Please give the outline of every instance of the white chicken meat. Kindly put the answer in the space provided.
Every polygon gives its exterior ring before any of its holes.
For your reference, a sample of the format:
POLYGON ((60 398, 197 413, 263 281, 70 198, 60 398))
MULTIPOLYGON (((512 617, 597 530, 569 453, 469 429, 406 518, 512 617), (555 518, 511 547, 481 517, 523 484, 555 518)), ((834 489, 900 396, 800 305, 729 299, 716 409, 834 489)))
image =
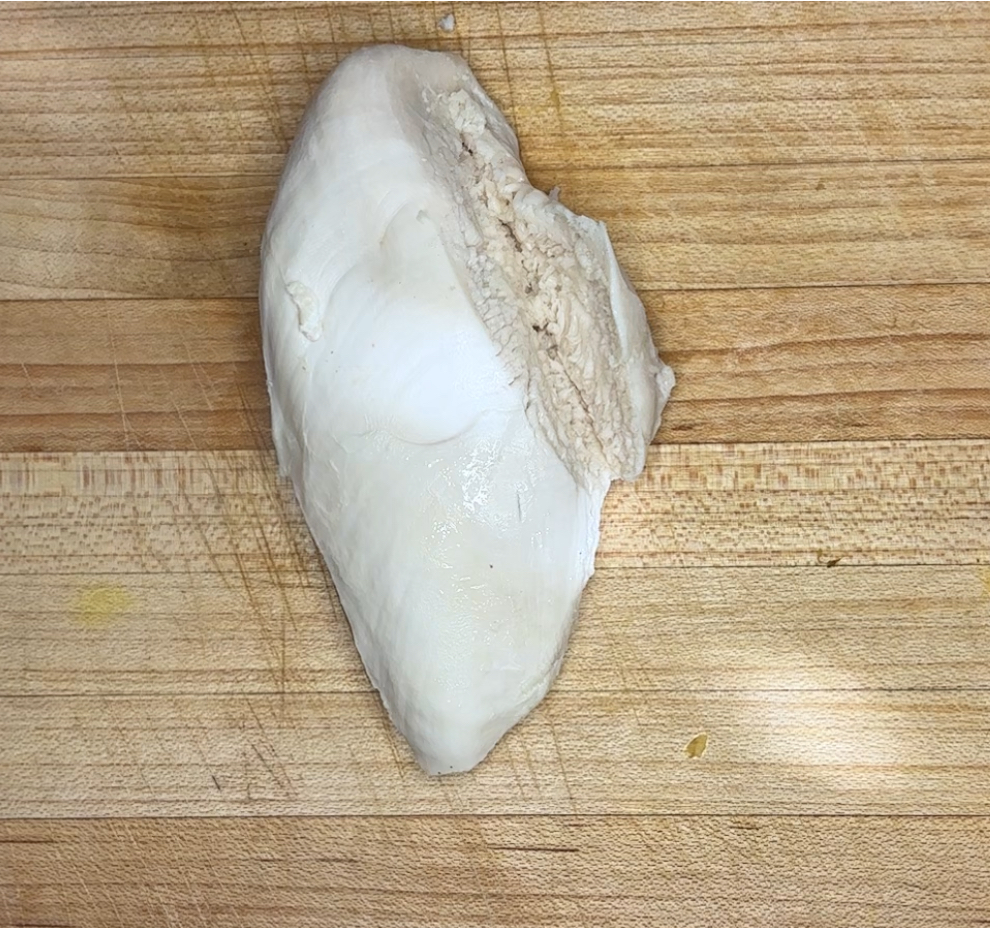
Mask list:
POLYGON ((593 570, 602 502, 612 480, 638 476, 675 379, 653 347, 642 305, 618 266, 605 228, 531 187, 521 166, 515 134, 460 57, 379 45, 348 56, 314 96, 292 146, 263 237, 260 298, 274 440, 281 470, 290 477, 306 520, 330 570, 367 673, 422 767, 431 774, 469 770, 542 699, 561 666, 582 591, 593 570))

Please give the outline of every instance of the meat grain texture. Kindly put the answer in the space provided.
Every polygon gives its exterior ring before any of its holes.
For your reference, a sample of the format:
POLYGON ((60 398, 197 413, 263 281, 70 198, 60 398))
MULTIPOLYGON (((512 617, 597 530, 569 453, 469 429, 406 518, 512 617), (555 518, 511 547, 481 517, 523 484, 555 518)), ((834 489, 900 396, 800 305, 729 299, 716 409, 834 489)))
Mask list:
POLYGON ((262 248, 261 308, 274 440, 281 471, 290 477, 307 523, 328 565, 367 672, 422 767, 431 774, 469 770, 542 699, 561 666, 583 588, 593 571, 602 502, 612 481, 639 475, 675 379, 654 348, 641 303, 618 265, 604 225, 574 213, 527 182, 513 131, 460 57, 393 46, 374 46, 349 56, 315 94, 294 141, 268 220, 262 248))

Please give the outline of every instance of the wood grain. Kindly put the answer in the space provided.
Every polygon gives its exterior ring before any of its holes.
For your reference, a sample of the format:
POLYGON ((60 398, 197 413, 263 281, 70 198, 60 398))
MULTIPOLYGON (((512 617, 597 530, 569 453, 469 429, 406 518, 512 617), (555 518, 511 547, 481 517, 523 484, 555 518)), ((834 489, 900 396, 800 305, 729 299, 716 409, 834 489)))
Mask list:
POLYGON ((5 451, 55 451, 76 449, 271 448, 269 412, 256 301, 196 300, 90 300, 69 302, 28 300, 3 304, 4 339, 0 340, 0 448, 5 451))
POLYGON ((567 667, 553 695, 503 742, 478 772, 439 786, 421 776, 363 677, 341 610, 286 483, 277 479, 271 454, 251 452, 13 455, 0 458, 0 570, 9 596, 0 614, 0 632, 8 643, 0 702, 0 815, 489 813, 740 813, 761 811, 770 796, 775 811, 989 813, 984 777, 990 756, 985 737, 987 648, 990 643, 990 467, 984 442, 862 444, 666 445, 652 451, 645 477, 614 489, 606 505, 599 560, 567 667), (699 730, 709 735, 704 764, 693 763, 684 748, 699 730))
MULTIPOLYGON (((664 356, 677 372, 676 400, 667 407, 660 439, 664 443, 929 438, 982 438, 990 434, 990 286, 946 286, 815 288, 643 293, 649 320, 664 356)), ((257 307, 254 300, 88 300, 8 302, 3 308, 4 339, 0 340, 0 451, 215 449, 270 448, 270 432, 257 307)))
POLYGON ((370 11, 358 5, 299 6, 287 11, 258 4, 228 8, 161 5, 109 10, 94 18, 86 8, 29 8, 6 13, 8 26, 0 38, 0 105, 9 126, 0 145, 0 175, 68 177, 277 173, 308 97, 342 55, 371 42, 393 41, 460 52, 516 126, 531 168, 654 168, 707 165, 743 165, 860 163, 867 178, 876 162, 921 162, 987 159, 990 137, 985 114, 990 97, 986 50, 990 15, 980 4, 913 4, 843 10, 810 4, 787 8, 755 7, 714 14, 687 4, 668 5, 661 14, 648 5, 627 5, 617 14, 590 4, 456 4, 456 33, 445 36, 436 21, 450 7, 397 4, 370 11))
MULTIPOLYGON (((533 172, 533 182, 545 188, 560 184, 563 203, 607 223, 618 257, 637 287, 646 290, 718 289, 744 287, 829 286, 990 282, 990 211, 982 199, 988 176, 987 161, 817 166, 684 167, 665 171, 561 168, 549 173, 533 172)), ((257 294, 261 229, 278 179, 273 174, 233 177, 183 176, 100 179, 19 179, 0 182, 0 299, 247 298, 257 294)))
POLYGON ((19 4, 0 12, 0 925, 589 925, 961 926, 990 921, 990 747, 990 209, 990 8, 980 4, 19 4), (470 776, 424 778, 389 724, 353 650, 348 626, 287 486, 274 476, 256 305, 258 239, 276 180, 308 96, 345 53, 384 40, 462 53, 517 129, 532 180, 607 223, 679 383, 643 480, 609 495, 598 562, 564 669, 549 698, 470 776), (450 10, 457 23, 449 35, 436 24, 450 10))
MULTIPOLYGON (((986 732, 990 693, 985 689, 934 691, 817 689, 749 692, 554 692, 469 775, 438 780, 424 776, 371 693, 210 696, 100 696, 0 698, 0 768, 5 786, 0 799, 0 816, 45 817, 286 815, 511 814, 761 814, 865 814, 990 815, 986 776, 990 755, 986 732), (708 746, 702 758, 691 758, 686 747, 699 732, 707 732, 708 746)), ((827 668, 819 676, 825 683, 844 674, 827 668)))
MULTIPOLYGON (((821 690, 934 690, 981 689, 987 685, 985 655, 990 652, 990 569, 960 566, 850 567, 841 561, 831 570, 824 554, 820 566, 797 568, 599 568, 584 597, 579 622, 556 690, 567 692, 821 690)), ((4 600, 0 605, 0 696, 143 696, 369 692, 370 688, 333 589, 309 549, 302 569, 280 583, 262 571, 162 571, 130 574, 45 571, 3 577, 4 600), (103 616, 90 604, 110 590, 119 590, 123 609, 103 616)))
POLYGON ((695 928, 717 924, 800 925, 812 928, 921 928, 979 923, 990 916, 990 871, 975 850, 990 843, 987 820, 970 818, 588 817, 460 817, 173 820, 0 823, 0 892, 16 887, 5 908, 10 923, 61 923, 70 911, 73 924, 141 927, 151 924, 230 926, 380 926, 391 928, 486 926, 676 925, 695 928))
MULTIPOLYGON (((602 567, 818 566, 838 557, 844 565, 990 564, 990 468, 985 441, 862 445, 857 443, 718 445, 676 445, 651 448, 645 474, 635 483, 615 484, 605 503, 597 564, 602 567)), ((122 454, 7 455, 0 457, 0 488, 5 504, 0 514, 0 575, 116 573, 120 575, 207 571, 265 573, 278 586, 319 568, 309 536, 287 481, 278 480, 273 454, 253 452, 165 452, 122 454)))

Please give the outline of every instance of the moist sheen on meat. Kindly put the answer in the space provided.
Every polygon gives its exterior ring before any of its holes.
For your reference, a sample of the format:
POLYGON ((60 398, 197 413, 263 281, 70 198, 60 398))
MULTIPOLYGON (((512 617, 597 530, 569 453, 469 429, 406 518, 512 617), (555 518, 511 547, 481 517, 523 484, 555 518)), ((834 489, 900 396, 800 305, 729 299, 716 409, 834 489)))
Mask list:
POLYGON ((574 213, 527 182, 512 129, 459 57, 395 46, 375 46, 347 57, 318 91, 302 120, 270 212, 262 249, 261 308, 274 440, 281 471, 290 477, 310 530, 330 570, 368 675, 422 767, 432 774, 468 770, 483 759, 502 736, 542 699, 561 666, 583 588, 593 571, 602 502, 612 480, 638 476, 674 382, 672 372, 656 356, 642 305, 619 267, 604 225, 574 213))

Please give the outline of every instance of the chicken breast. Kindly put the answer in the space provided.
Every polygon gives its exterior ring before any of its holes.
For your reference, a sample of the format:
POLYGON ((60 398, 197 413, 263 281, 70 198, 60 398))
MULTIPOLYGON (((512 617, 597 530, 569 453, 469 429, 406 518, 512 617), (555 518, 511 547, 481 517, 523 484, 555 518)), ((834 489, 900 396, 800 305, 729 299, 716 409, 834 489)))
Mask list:
POLYGON ((561 666, 583 588, 593 571, 602 502, 612 480, 638 476, 675 379, 654 350, 642 305, 618 266, 605 228, 532 187, 525 176, 513 131, 460 57, 379 45, 344 60, 311 101, 288 157, 263 238, 260 300, 274 439, 280 467, 291 479, 306 521, 329 567, 368 675, 422 767, 431 774, 469 770, 542 699, 561 666))

